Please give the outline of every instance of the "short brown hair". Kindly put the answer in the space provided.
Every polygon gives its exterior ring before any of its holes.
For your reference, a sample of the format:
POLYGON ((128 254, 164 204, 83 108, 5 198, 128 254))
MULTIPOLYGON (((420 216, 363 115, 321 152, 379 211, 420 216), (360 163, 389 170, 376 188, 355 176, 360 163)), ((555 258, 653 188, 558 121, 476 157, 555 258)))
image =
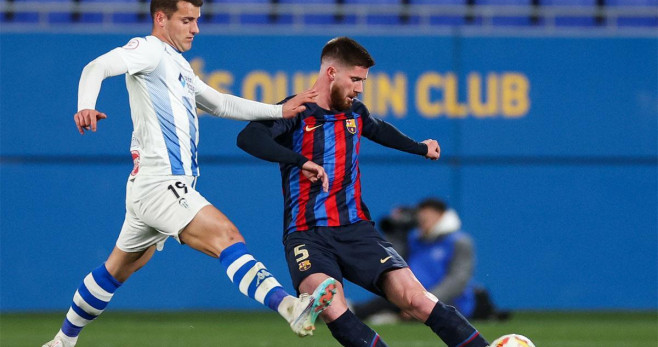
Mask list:
POLYGON ((167 18, 171 18, 172 14, 176 12, 178 9, 177 5, 179 1, 191 3, 193 5, 200 8, 203 4, 203 0, 152 0, 150 4, 150 9, 151 17, 154 18, 156 11, 163 11, 167 17, 167 18))
POLYGON ((341 63, 348 66, 358 66, 366 68, 372 67, 375 63, 374 59, 372 58, 367 50, 356 41, 348 37, 336 37, 327 42, 322 51, 321 58, 321 63, 328 59, 336 59, 341 63))
POLYGON ((438 199, 433 198, 429 198, 420 202, 417 207, 418 210, 428 208, 436 211, 441 213, 446 211, 448 207, 447 208, 447 204, 443 201, 438 199))

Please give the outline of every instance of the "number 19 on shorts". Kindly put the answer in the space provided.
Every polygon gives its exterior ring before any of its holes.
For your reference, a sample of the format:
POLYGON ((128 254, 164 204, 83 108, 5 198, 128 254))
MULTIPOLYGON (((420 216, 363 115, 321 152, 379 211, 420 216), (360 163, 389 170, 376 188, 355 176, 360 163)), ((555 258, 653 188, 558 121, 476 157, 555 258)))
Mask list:
POLYGON ((186 199, 179 194, 179 193, 186 194, 188 193, 188 189, 186 185, 183 183, 179 181, 178 180, 175 184, 171 185, 170 185, 166 188, 171 191, 178 201, 181 206, 185 208, 189 208, 189 206, 186 199))

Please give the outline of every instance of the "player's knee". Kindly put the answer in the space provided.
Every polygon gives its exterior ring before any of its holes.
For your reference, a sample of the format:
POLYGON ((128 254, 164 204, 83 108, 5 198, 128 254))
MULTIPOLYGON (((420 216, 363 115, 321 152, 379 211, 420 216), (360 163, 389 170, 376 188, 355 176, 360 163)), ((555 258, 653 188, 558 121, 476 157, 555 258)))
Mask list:
POLYGON ((419 302, 418 297, 420 294, 420 292, 415 290, 407 290, 405 291, 404 291, 398 303, 400 309, 405 310, 409 310, 413 308, 415 303, 419 302))
POLYGON ((413 290, 407 292, 403 295, 401 304, 400 309, 406 313, 422 321, 428 317, 432 310, 435 304, 435 301, 431 300, 430 296, 434 296, 431 294, 424 290, 413 290))
POLYGON ((212 229, 212 236, 219 242, 230 244, 232 244, 236 242, 243 241, 243 238, 236 226, 228 220, 221 220, 217 221, 212 229))
POLYGON ((208 235, 206 245, 210 253, 216 257, 219 257, 220 253, 225 249, 236 243, 240 242, 244 242, 244 239, 236 227, 231 223, 225 223, 218 226, 208 235))
POLYGON ((220 254, 223 249, 227 248, 226 243, 225 243, 221 234, 217 232, 211 231, 212 232, 207 232, 201 235, 196 235, 193 237, 189 237, 181 238, 182 243, 183 242, 192 248, 212 257, 218 258, 220 254))

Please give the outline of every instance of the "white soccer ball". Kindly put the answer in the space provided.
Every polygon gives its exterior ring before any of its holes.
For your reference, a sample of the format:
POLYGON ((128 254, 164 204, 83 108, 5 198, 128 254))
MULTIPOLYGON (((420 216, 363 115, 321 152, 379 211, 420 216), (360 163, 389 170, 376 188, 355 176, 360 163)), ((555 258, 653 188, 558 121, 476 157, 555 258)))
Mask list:
POLYGON ((505 335, 495 340, 491 345, 491 347, 535 347, 532 341, 526 337, 522 335, 514 334, 508 334, 510 335, 505 335))

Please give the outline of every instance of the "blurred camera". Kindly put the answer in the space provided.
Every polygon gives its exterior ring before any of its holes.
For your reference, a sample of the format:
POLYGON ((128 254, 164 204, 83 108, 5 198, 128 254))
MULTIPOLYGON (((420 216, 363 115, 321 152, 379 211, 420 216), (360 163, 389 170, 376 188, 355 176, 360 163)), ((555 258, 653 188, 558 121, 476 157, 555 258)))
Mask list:
POLYGON ((412 207, 403 206, 396 208, 387 216, 380 219, 379 226, 383 233, 388 235, 402 233, 406 234, 407 232, 416 227, 416 209, 412 207))

